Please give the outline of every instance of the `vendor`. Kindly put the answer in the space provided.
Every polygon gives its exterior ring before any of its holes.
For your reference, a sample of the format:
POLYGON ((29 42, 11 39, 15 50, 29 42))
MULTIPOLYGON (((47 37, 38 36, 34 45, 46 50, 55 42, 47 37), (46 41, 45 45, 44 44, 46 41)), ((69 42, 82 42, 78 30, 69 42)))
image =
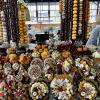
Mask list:
POLYGON ((96 18, 96 22, 94 23, 94 27, 95 27, 90 33, 90 37, 86 44, 86 45, 89 49, 93 50, 97 49, 100 50, 100 15, 97 15, 96 18))

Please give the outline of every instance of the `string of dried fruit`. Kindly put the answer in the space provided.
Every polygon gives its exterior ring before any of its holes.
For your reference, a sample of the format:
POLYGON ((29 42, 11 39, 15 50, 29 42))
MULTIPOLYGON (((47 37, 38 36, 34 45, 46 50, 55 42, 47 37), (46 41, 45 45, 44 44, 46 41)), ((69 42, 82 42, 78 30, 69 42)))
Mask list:
POLYGON ((88 39, 90 35, 89 33, 90 31, 90 4, 89 0, 87 0, 86 3, 87 7, 86 5, 87 9, 86 7, 86 17, 87 21, 86 19, 87 24, 86 37, 86 39, 88 39))
POLYGON ((67 21, 68 18, 67 13, 68 13, 67 8, 68 10, 68 2, 69 1, 65 0, 65 18, 64 23, 65 21, 64 27, 65 25, 64 29, 65 27, 64 31, 65 35, 64 33, 64 40, 66 40, 67 34, 67 29, 68 31, 67 26, 68 26, 67 23, 68 19, 67 21))
POLYGON ((29 43, 28 42, 27 32, 26 27, 25 20, 26 22, 26 15, 25 17, 26 13, 26 7, 25 9, 24 5, 20 4, 19 7, 19 26, 20 40, 20 44, 23 44, 21 45, 29 43))
POLYGON ((70 0, 65 0, 65 40, 68 40, 69 39, 69 35, 70 25, 69 20, 70 16, 69 12, 70 14, 70 0))
POLYGON ((65 35, 65 0, 62 0, 62 8, 61 21, 61 40, 63 41, 66 36, 65 35))
POLYGON ((60 0, 59 3, 59 12, 62 16, 63 4, 63 0, 60 0))
POLYGON ((10 26, 9 13, 9 1, 7 0, 3 0, 3 7, 4 17, 6 29, 7 35, 7 42, 10 43, 11 35, 10 30, 10 26))
POLYGON ((3 32, 2 27, 2 22, 1 15, 1 11, 0 14, 0 43, 4 42, 3 41, 3 33, 2 30, 3 32))
POLYGON ((2 1, 0 0, 0 43, 4 42, 3 41, 3 33, 2 30, 3 32, 2 27, 2 21, 1 17, 2 5, 2 1))
POLYGON ((2 11, 2 0, 0 0, 0 11, 2 11))
POLYGON ((62 0, 62 15, 65 19, 65 0, 62 0))
POLYGON ((86 6, 87 8, 86 1, 88 0, 83 0, 83 7, 82 12, 83 10, 82 21, 82 41, 85 46, 86 42, 86 33, 87 27, 86 14, 86 9, 87 11, 86 6))
POLYGON ((77 18, 78 12, 78 0, 74 0, 73 3, 73 22, 72 35, 72 40, 76 40, 77 36, 77 26, 78 22, 77 24, 78 16, 77 18))
POLYGON ((0 0, 0 43, 4 42, 3 41, 3 33, 2 30, 3 32, 2 27, 2 20, 1 16, 2 6, 2 1, 0 0))
POLYGON ((78 28, 78 37, 76 37, 82 39, 82 17, 83 11, 82 13, 83 5, 83 0, 79 0, 79 12, 78 21, 79 19, 78 28))
POLYGON ((3 11, 1 11, 1 15, 2 27, 2 32, 3 38, 3 42, 7 42, 8 41, 7 36, 6 24, 5 20, 5 16, 3 11))
POLYGON ((18 46, 19 38, 18 24, 18 13, 17 0, 3 0, 3 9, 5 17, 6 26, 7 34, 7 38, 9 44, 11 40, 17 44, 18 46))
POLYGON ((71 7, 73 7, 71 6, 71 0, 68 1, 68 31, 67 31, 67 35, 68 37, 67 37, 67 40, 69 40, 69 37, 70 37, 71 25, 72 22, 71 22, 71 7), (71 6, 71 7, 70 6, 71 6))
POLYGON ((70 0, 70 7, 72 7, 70 8, 70 19, 69 20, 70 20, 69 23, 70 23, 69 41, 71 41, 72 40, 72 27, 73 27, 73 0, 70 0), (71 22, 70 21, 71 21, 71 22))
POLYGON ((86 40, 89 36, 90 27, 89 26, 89 0, 65 0, 65 12, 64 10, 65 14, 65 20, 64 18, 65 25, 64 29, 65 28, 64 30, 63 28, 61 29, 65 31, 63 32, 67 35, 64 35, 67 37, 63 40, 72 40, 74 42, 76 40, 82 40, 83 44, 87 43, 86 42, 86 40))
POLYGON ((12 41, 18 44, 19 42, 19 30, 18 26, 19 28, 18 23, 18 11, 17 0, 11 0, 10 3, 10 15, 11 19, 10 22, 11 24, 10 25, 12 38, 12 41))

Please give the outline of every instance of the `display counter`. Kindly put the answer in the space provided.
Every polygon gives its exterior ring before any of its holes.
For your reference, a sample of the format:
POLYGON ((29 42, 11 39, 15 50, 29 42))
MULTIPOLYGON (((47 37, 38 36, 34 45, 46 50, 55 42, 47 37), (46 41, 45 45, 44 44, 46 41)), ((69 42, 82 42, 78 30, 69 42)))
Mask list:
POLYGON ((88 49, 84 47, 80 47, 76 48, 76 47, 70 44, 69 45, 61 44, 55 49, 49 49, 47 45, 37 44, 39 45, 29 44, 29 46, 31 50, 28 49, 28 50, 23 47, 14 49, 15 48, 7 48, 7 50, 3 48, 0 48, 0 99, 13 100, 42 100, 71 100, 78 99, 83 100, 88 98, 90 100, 95 100, 99 97, 100 89, 100 52, 96 52, 92 54, 88 49))

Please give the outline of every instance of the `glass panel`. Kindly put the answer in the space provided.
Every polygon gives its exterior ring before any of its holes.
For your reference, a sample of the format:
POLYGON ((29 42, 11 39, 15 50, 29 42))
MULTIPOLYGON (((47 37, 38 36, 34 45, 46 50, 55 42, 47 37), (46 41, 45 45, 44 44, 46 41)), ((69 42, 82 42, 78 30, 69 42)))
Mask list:
POLYGON ((50 10, 55 10, 56 9, 55 5, 50 5, 50 10))
POLYGON ((31 5, 31 10, 36 10, 36 5, 31 5))
POLYGON ((97 2, 93 2, 91 3, 90 4, 90 9, 97 9, 97 2))
POLYGON ((38 17, 48 17, 48 11, 38 11, 38 17))
POLYGON ((51 3, 45 2, 40 2, 42 3, 37 3, 37 12, 38 16, 36 16, 36 3, 32 3, 27 5, 30 12, 31 20, 33 22, 37 22, 37 18, 38 20, 38 22, 41 23, 49 23, 47 24, 52 23, 60 22, 59 6, 59 3, 57 2, 49 2, 51 3), (49 7, 47 6, 49 6, 50 3, 50 20, 49 17, 48 13, 49 7))
POLYGON ((50 11, 50 17, 56 16, 55 15, 55 11, 50 11))
POLYGON ((44 18, 44 22, 49 22, 49 18, 44 18))
POLYGON ((51 17, 50 20, 50 22, 54 22, 55 18, 56 17, 51 17))
POLYGON ((59 4, 56 5, 56 10, 59 10, 59 4))
POLYGON ((61 21, 60 17, 55 17, 55 21, 58 22, 60 22, 61 21))
POLYGON ((37 8, 37 10, 42 10, 42 5, 38 5, 37 8))
POLYGON ((48 5, 43 5, 42 11, 43 10, 48 10, 48 5))
POLYGON ((38 18, 39 23, 41 20, 43 23, 44 18, 38 18))
POLYGON ((55 11, 55 15, 58 16, 60 16, 59 10, 57 11, 55 11))
POLYGON ((31 11, 31 15, 32 17, 36 17, 36 11, 32 10, 34 11, 31 11))
POLYGON ((50 11, 50 15, 51 17, 54 16, 60 16, 60 15, 59 11, 50 11))

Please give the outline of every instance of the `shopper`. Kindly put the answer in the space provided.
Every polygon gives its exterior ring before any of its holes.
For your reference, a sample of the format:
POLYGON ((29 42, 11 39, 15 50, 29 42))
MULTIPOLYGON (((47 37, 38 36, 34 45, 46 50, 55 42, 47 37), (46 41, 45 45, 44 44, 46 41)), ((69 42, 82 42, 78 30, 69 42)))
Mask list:
POLYGON ((90 37, 86 44, 86 45, 89 49, 93 50, 97 49, 100 50, 100 15, 96 16, 96 22, 94 23, 95 27, 90 33, 90 37))

